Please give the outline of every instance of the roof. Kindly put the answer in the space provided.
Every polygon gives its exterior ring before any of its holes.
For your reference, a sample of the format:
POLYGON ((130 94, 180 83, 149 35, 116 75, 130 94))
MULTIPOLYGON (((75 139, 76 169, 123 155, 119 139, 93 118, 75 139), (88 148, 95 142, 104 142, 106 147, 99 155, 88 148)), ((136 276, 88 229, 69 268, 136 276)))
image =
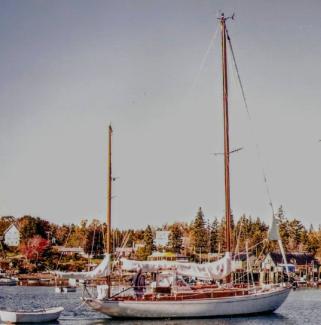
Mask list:
POLYGON ((7 229, 3 232, 3 237, 14 225, 16 229, 20 232, 19 228, 17 224, 17 223, 14 222, 10 224, 7 229))
MULTIPOLYGON (((303 265, 315 263, 313 264, 319 264, 318 260, 314 258, 313 254, 309 253, 302 253, 295 252, 291 253, 287 253, 286 255, 287 263, 290 263, 298 265, 303 265)), ((280 264, 284 262, 281 253, 272 252, 270 255, 275 264, 280 264)))
POLYGON ((58 246, 54 246, 52 247, 56 249, 60 252, 69 253, 84 253, 84 249, 80 247, 70 247, 58 246))
POLYGON ((116 250, 116 252, 132 252, 133 250, 133 248, 131 247, 117 247, 116 250))
POLYGON ((150 257, 185 257, 184 255, 172 252, 162 252, 154 251, 150 257))
MULTIPOLYGON (((236 254, 233 254, 233 259, 237 261, 246 261, 247 259, 247 255, 246 253, 240 253, 236 254)), ((252 257, 256 257, 251 253, 248 254, 249 255, 249 259, 254 258, 252 257)))

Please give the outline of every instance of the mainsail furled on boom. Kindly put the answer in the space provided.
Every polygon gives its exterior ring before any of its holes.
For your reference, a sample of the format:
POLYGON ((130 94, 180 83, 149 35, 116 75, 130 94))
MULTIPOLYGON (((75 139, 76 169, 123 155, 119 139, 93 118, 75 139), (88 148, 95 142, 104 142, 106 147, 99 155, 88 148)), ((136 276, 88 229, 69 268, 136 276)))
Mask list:
POLYGON ((110 268, 111 263, 110 254, 106 254, 103 260, 96 268, 91 271, 87 272, 65 272, 57 271, 56 270, 55 275, 60 278, 64 278, 71 279, 71 278, 80 280, 81 279, 91 279, 101 277, 105 277, 110 274, 111 266, 110 268))
POLYGON ((124 259, 121 259, 122 263, 122 270, 132 271, 141 268, 143 272, 157 272, 161 270, 172 269, 179 275, 187 276, 192 277, 196 277, 202 280, 219 280, 224 278, 231 273, 231 265, 232 259, 230 253, 226 253, 224 257, 219 260, 215 262, 199 264, 197 263, 191 263, 172 261, 140 261, 124 259))

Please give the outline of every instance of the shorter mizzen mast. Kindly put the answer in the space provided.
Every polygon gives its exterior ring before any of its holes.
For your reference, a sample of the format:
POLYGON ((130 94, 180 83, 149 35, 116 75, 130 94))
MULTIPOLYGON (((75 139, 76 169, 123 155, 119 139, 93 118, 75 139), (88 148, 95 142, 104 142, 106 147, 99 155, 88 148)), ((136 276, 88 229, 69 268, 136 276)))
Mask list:
POLYGON ((54 271, 55 275, 60 278, 71 278, 81 280, 91 280, 97 278, 105 278, 106 276, 108 287, 108 297, 110 297, 111 279, 110 275, 111 269, 111 255, 112 251, 111 246, 111 203, 112 181, 112 169, 111 160, 112 128, 109 124, 108 133, 108 159, 107 168, 108 172, 107 193, 107 228, 105 256, 103 260, 96 268, 91 271, 87 272, 68 272, 54 271))
MULTIPOLYGON (((107 172, 107 211, 106 222, 107 226, 106 247, 106 253, 110 256, 112 252, 111 237, 111 221, 112 189, 112 132, 113 132, 111 124, 110 124, 108 128, 108 151, 107 172)), ((107 295, 109 299, 111 296, 111 276, 109 273, 107 276, 108 291, 107 295)))

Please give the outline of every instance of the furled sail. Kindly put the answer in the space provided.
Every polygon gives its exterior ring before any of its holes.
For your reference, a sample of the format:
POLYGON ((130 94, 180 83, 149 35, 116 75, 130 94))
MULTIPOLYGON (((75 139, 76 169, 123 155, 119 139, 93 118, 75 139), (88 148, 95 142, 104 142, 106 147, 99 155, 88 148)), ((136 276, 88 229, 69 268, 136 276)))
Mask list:
POLYGON ((143 272, 156 272, 160 270, 170 269, 174 269, 178 275, 193 277, 204 280, 219 280, 224 278, 231 273, 231 261, 232 261, 230 253, 226 253, 224 257, 219 260, 214 262, 201 264, 195 263, 191 263, 172 261, 138 261, 134 260, 122 259, 122 270, 133 271, 138 269, 136 268, 141 268, 143 272))
POLYGON ((111 263, 110 254, 106 254, 103 260, 96 268, 91 271, 87 272, 66 272, 56 271, 55 274, 56 275, 61 278, 65 278, 72 279, 70 278, 77 279, 91 279, 100 277, 104 277, 110 274, 110 265, 111 263))
POLYGON ((279 245, 285 266, 287 274, 289 274, 289 269, 288 265, 284 248, 280 235, 279 230, 279 224, 280 220, 273 214, 271 224, 269 228, 268 237, 269 240, 273 241, 277 241, 279 245))
POLYGON ((269 228, 268 237, 268 239, 273 241, 277 241, 281 239, 280 237, 279 230, 279 222, 276 217, 277 216, 273 215, 272 218, 271 224, 269 228))

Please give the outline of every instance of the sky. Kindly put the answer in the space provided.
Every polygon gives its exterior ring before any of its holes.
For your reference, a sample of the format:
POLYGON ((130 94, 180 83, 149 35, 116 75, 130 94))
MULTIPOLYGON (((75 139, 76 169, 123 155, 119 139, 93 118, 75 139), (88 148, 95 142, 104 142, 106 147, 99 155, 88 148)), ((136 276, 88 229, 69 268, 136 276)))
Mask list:
POLYGON ((118 178, 113 184, 112 217, 113 227, 134 228, 182 221, 191 222, 200 206, 209 220, 224 215, 224 177, 222 156, 213 154, 223 150, 220 50, 218 20, 219 13, 236 14, 236 20, 227 22, 250 112, 249 120, 231 63, 229 70, 231 149, 244 148, 231 156, 231 203, 234 216, 238 218, 243 213, 269 221, 272 213, 269 205, 270 195, 275 211, 282 204, 287 217, 301 219, 305 225, 320 223, 321 145, 321 63, 321 1, 262 1, 149 0, 33 1, 0 0, 0 215, 13 215, 17 217, 27 214, 42 217, 56 223, 77 223, 82 219, 106 219, 106 191, 107 127, 111 121, 113 128, 113 175, 118 178), (267 180, 269 195, 264 181, 263 170, 267 180))

